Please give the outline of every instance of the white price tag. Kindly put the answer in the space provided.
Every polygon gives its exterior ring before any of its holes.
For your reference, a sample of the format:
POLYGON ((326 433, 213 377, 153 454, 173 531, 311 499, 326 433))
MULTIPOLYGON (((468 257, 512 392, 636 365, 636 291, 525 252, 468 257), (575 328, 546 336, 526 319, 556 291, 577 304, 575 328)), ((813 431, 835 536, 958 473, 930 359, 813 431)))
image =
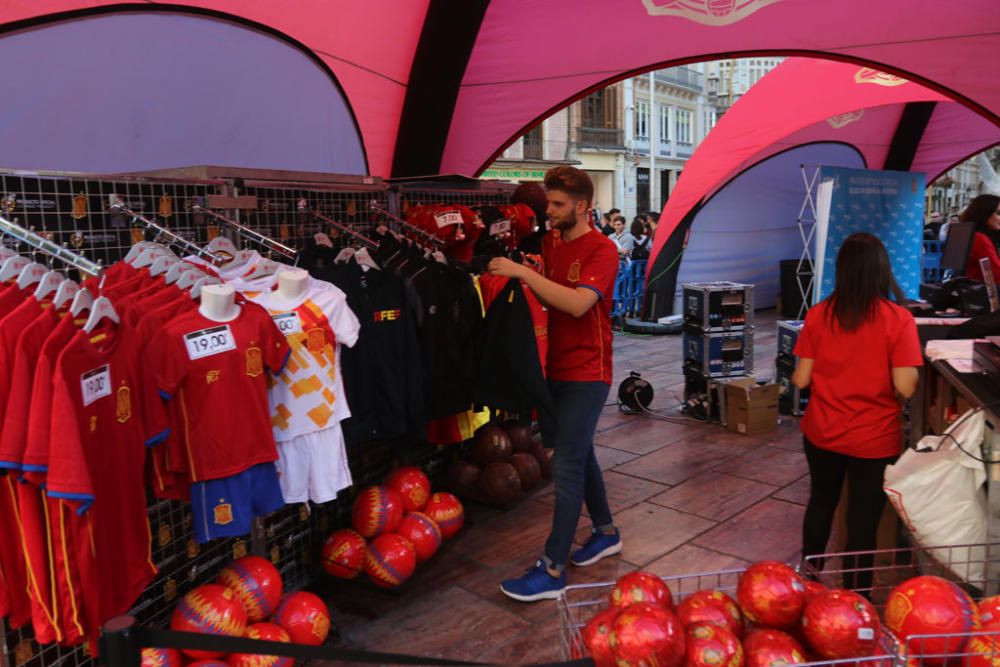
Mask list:
POLYGON ((95 401, 103 397, 110 395, 112 390, 109 365, 105 365, 91 370, 85 373, 81 376, 81 386, 83 402, 84 406, 88 406, 95 401))
POLYGON ((201 330, 186 334, 184 338, 190 360, 194 360, 237 349, 229 324, 201 330))
POLYGON ((463 219, 461 213, 457 211, 448 211, 441 213, 435 214, 435 220, 438 228, 442 228, 451 225, 459 225, 463 224, 463 219))
POLYGON ((489 236, 496 236, 511 231, 511 223, 509 219, 502 219, 490 225, 489 232, 489 236))
POLYGON ((293 311, 272 315, 272 318, 280 331, 286 336, 293 334, 302 332, 302 327, 301 320, 297 312, 293 311))
POLYGON ((874 630, 871 628, 858 628, 857 635, 859 640, 874 640, 874 630))

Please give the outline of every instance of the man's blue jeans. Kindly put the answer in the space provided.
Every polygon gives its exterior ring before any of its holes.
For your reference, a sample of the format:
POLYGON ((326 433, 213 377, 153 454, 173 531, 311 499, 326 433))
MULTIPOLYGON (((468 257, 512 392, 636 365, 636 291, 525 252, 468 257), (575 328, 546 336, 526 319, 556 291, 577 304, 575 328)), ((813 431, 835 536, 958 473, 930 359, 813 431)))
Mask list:
POLYGON ((609 393, 610 386, 602 382, 575 382, 550 380, 548 383, 555 407, 556 423, 540 423, 544 445, 554 447, 553 474, 555 489, 555 504, 551 531, 545 546, 545 555, 550 565, 561 570, 566 567, 584 501, 595 528, 602 529, 614 525, 607 499, 603 478, 594 451, 594 436, 597 424, 609 393))

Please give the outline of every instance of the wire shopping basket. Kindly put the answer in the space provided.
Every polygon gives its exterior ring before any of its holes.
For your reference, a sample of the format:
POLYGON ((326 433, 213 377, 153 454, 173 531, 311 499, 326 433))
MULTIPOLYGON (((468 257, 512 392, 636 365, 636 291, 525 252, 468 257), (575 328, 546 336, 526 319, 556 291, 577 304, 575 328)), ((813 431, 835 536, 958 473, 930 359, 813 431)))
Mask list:
MULTIPOLYGON (((560 618, 560 635, 564 660, 570 660, 585 657, 588 653, 582 638, 582 629, 590 619, 607 606, 614 582, 567 586, 557 602, 560 618)), ((726 593, 735 599, 738 581, 745 568, 739 568, 704 573, 663 577, 663 581, 669 586, 675 603, 700 590, 718 590, 726 593)), ((897 652, 895 641, 891 634, 883 628, 878 655, 869 657, 806 663, 815 667, 836 665, 842 667, 891 667, 897 652)))

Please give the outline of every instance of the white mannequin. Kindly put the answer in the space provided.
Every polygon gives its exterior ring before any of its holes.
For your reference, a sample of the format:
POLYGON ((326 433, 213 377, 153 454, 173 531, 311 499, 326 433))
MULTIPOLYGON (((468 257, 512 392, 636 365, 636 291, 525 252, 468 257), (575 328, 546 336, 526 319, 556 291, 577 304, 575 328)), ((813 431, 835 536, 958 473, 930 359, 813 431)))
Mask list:
POLYGON ((309 272, 303 269, 283 269, 277 275, 277 286, 274 296, 275 305, 280 307, 284 305, 291 307, 298 304, 308 288, 309 278, 309 272))
POLYGON ((241 309, 235 304, 235 291, 232 286, 224 284, 218 285, 206 285, 201 289, 199 313, 206 318, 218 322, 228 322, 238 318, 241 309))

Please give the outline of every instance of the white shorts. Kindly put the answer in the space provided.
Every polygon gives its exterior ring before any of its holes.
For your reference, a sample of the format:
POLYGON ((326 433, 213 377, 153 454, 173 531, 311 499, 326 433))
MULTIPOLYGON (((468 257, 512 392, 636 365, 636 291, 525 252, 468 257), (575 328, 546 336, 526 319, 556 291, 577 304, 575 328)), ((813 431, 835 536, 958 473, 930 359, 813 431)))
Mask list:
POLYGON ((277 442, 279 457, 277 468, 282 495, 286 503, 299 503, 311 500, 315 503, 324 503, 335 499, 339 491, 351 486, 352 480, 348 464, 344 440, 341 428, 338 422, 335 426, 316 432, 298 436, 289 441, 277 442))

